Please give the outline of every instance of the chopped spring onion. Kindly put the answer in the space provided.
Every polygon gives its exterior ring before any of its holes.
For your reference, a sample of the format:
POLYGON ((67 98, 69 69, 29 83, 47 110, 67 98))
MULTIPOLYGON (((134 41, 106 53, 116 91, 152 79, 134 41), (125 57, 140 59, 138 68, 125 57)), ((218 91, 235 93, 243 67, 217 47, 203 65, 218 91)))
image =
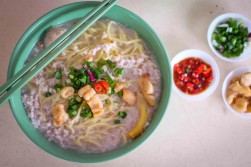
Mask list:
POLYGON ((108 91, 108 94, 112 95, 116 93, 115 92, 114 88, 112 88, 110 87, 108 91))
POLYGON ((93 67, 93 62, 85 61, 84 61, 83 65, 85 66, 86 65, 88 67, 93 67))
POLYGON ((79 103, 83 102, 82 101, 82 98, 79 96, 78 96, 74 99, 79 103))
POLYGON ((217 26, 216 29, 213 34, 213 41, 212 43, 216 50, 217 50, 225 57, 231 58, 240 56, 244 50, 244 47, 248 41, 249 35, 248 28, 244 25, 243 21, 238 21, 232 18, 231 18, 224 23, 223 23, 217 26))
POLYGON ((72 104, 71 109, 76 110, 78 109, 79 105, 77 104, 74 105, 73 106, 72 104))
POLYGON ((85 84, 87 81, 87 76, 81 73, 78 78, 79 81, 85 84))
POLYGON ((81 81, 77 79, 76 81, 75 79, 75 83, 78 87, 79 85, 80 87, 81 81))
POLYGON ((52 93, 51 92, 47 92, 43 95, 46 97, 48 97, 52 95, 52 93))
POLYGON ((95 77, 99 79, 101 78, 103 74, 103 70, 100 68, 93 68, 92 71, 95 77))
POLYGON ((123 95, 123 91, 120 91, 116 94, 118 94, 118 97, 122 97, 123 95))
POLYGON ((107 80, 110 86, 110 87, 114 88, 116 83, 117 82, 113 79, 112 79, 111 75, 108 74, 108 71, 107 73, 107 80))
POLYGON ((56 92, 60 92, 63 87, 63 85, 59 84, 55 84, 54 87, 56 91, 56 92))
POLYGON ((122 122, 119 120, 114 120, 114 124, 120 124, 122 122))
POLYGON ((106 62, 110 68, 115 68, 116 66, 116 64, 112 61, 108 59, 107 61, 106 59, 106 62))
POLYGON ((75 105, 70 105, 67 109, 66 111, 71 118, 77 115, 77 109, 79 108, 80 104, 73 104, 75 105))
POLYGON ((111 102, 107 99, 105 99, 105 103, 108 104, 111 102))
POLYGON ((67 112, 70 117, 72 118, 77 115, 77 110, 73 110, 69 108, 68 108, 66 112, 67 112))
POLYGON ((70 72, 74 72, 75 70, 75 68, 74 67, 70 67, 69 70, 70 72))
POLYGON ((107 62, 103 59, 99 59, 97 63, 97 66, 100 67, 104 66, 106 63, 107 62))
POLYGON ((76 69, 73 67, 72 68, 71 66, 70 71, 68 76, 70 80, 70 83, 67 83, 67 85, 72 86, 76 89, 74 90, 76 90, 80 89, 83 85, 90 82, 90 79, 87 73, 87 70, 83 69, 84 68, 76 69))
POLYGON ((124 69, 122 68, 116 68, 114 71, 115 76, 123 75, 124 73, 124 69))
POLYGON ((66 81, 65 86, 69 86, 73 87, 74 86, 72 82, 67 83, 66 81))
POLYGON ((115 93, 115 91, 112 87, 111 90, 110 95, 111 93, 111 95, 115 93))
POLYGON ((127 113, 124 111, 119 111, 118 114, 118 116, 124 119, 125 117, 126 119, 127 113))
POLYGON ((69 78, 72 79, 76 78, 75 77, 73 74, 69 74, 69 78))
POLYGON ((102 68, 104 72, 108 71, 108 69, 107 65, 104 65, 102 68))
POLYGON ((78 103, 77 102, 75 98, 70 98, 69 101, 69 105, 73 105, 78 103))
POLYGON ((69 105, 66 111, 71 118, 72 118, 77 115, 77 111, 79 108, 81 104, 82 100, 82 98, 78 96, 75 97, 71 98, 70 98, 68 102, 68 106, 69 105))
POLYGON ((93 112, 92 114, 91 109, 86 106, 83 106, 81 112, 80 111, 80 116, 85 118, 89 118, 93 117, 93 112))
POLYGON ((108 77, 113 80, 115 79, 111 72, 109 70, 105 73, 110 76, 108 77))
POLYGON ((54 73, 54 77, 57 79, 61 79, 62 77, 62 71, 60 70, 58 70, 54 73))
POLYGON ((75 98, 74 97, 69 99, 68 104, 69 102, 69 106, 79 104, 82 102, 82 98, 78 96, 75 98))

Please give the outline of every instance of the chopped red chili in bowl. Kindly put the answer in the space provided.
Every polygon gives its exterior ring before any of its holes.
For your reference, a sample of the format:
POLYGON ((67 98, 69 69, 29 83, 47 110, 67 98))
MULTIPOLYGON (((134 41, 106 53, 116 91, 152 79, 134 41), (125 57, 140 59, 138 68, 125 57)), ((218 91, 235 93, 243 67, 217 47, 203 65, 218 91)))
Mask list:
POLYGON ((185 59, 174 65, 173 69, 174 73, 174 82, 177 87, 183 92, 191 95, 198 94, 202 92, 208 88, 210 84, 213 79, 213 72, 211 66, 205 62, 201 59, 196 57, 189 57, 185 59))

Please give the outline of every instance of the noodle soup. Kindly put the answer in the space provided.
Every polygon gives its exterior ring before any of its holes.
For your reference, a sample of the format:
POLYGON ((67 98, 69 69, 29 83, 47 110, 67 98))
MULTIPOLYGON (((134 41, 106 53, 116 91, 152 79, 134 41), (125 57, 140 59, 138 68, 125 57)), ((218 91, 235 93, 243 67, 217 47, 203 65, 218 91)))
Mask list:
MULTIPOLYGON (((109 151, 119 147, 141 135, 147 127, 156 108, 160 97, 161 80, 159 68, 150 49, 147 45, 138 35, 135 31, 117 22, 107 19, 102 19, 97 22, 68 47, 54 60, 36 76, 32 79, 26 87, 22 89, 22 100, 29 117, 35 127, 41 131, 48 139, 60 145, 61 147, 73 149, 88 153, 96 153, 109 151)), ((40 51, 51 43, 59 36, 67 30, 72 23, 68 23, 51 28, 33 50, 30 57, 38 55, 40 51)))

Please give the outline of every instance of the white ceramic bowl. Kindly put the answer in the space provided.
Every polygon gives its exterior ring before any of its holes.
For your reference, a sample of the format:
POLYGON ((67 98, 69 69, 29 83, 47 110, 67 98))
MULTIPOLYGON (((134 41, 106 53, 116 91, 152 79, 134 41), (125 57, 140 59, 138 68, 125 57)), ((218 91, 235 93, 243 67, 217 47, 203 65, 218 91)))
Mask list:
POLYGON ((178 88, 174 82, 174 78, 173 81, 173 88, 176 93, 182 97, 189 100, 200 100, 204 99, 213 93, 215 89, 216 89, 219 82, 220 76, 220 75, 217 63, 216 62, 212 56, 211 56, 207 53, 203 51, 194 49, 188 49, 190 50, 185 50, 179 53, 172 59, 171 64, 172 72, 173 70, 174 65, 187 58, 192 57, 200 58, 201 59, 208 64, 211 65, 213 72, 213 78, 214 78, 208 88, 204 91, 198 94, 193 95, 187 94, 183 92, 178 88))
POLYGON ((244 24, 248 29, 250 33, 251 31, 251 21, 247 18, 239 14, 233 13, 225 13, 227 14, 223 14, 215 18, 211 23, 208 29, 207 36, 208 44, 213 53, 221 59, 230 62, 235 62, 244 60, 248 58, 251 54, 251 46, 250 41, 247 47, 245 48, 243 52, 239 57, 231 58, 224 57, 221 53, 216 50, 212 44, 212 37, 213 33, 218 25, 222 23, 227 21, 228 19, 233 18, 237 20, 241 20, 245 23, 244 24))
POLYGON ((247 72, 251 72, 251 66, 243 66, 245 67, 240 67, 235 69, 228 74, 225 78, 223 82, 222 89, 222 94, 223 100, 228 110, 237 115, 242 117, 251 118, 251 113, 241 113, 237 111, 228 103, 226 99, 227 99, 226 96, 226 91, 229 85, 232 78, 240 76, 245 73, 247 72))

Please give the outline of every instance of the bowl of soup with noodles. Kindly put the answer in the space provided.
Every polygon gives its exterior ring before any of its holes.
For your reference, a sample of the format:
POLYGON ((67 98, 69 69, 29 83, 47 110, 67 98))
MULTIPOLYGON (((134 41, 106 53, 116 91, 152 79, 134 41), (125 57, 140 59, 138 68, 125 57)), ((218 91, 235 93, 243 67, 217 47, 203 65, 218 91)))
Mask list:
MULTIPOLYGON (((140 18, 129 11, 118 6, 114 6, 113 8, 68 46, 61 53, 22 88, 13 95, 9 101, 14 115, 21 128, 32 141, 44 150, 53 155, 66 160, 86 163, 103 161, 113 159, 131 151, 148 138, 157 127, 165 112, 170 98, 171 82, 170 63, 164 47, 155 32, 140 18)), ((10 61, 8 73, 9 78, 40 53, 61 35, 77 22, 80 17, 96 6, 98 2, 79 2, 60 7, 46 14, 36 21, 24 34, 17 44, 10 61)))

